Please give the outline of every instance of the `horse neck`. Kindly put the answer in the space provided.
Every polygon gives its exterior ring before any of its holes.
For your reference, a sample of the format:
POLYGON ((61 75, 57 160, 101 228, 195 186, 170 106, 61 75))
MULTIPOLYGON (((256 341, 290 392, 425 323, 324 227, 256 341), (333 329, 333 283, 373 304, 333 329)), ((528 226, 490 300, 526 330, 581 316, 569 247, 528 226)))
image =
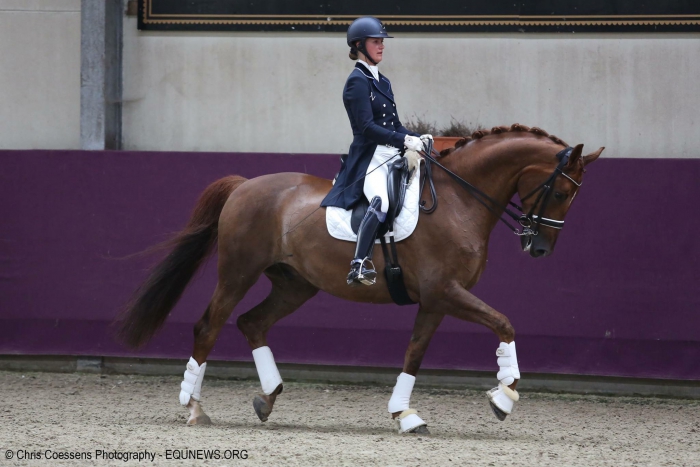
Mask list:
MULTIPOLYGON (((529 167, 546 163, 547 157, 552 151, 551 142, 528 137, 513 137, 509 135, 492 140, 483 139, 473 142, 445 158, 444 165, 492 198, 499 206, 505 207, 517 191, 518 180, 523 172, 529 167)), ((492 214, 453 180, 449 179, 446 184, 451 185, 455 191, 462 191, 456 196, 462 200, 464 205, 455 209, 468 209, 470 219, 482 227, 487 237, 498 222, 498 218, 492 214)), ((503 213, 503 208, 495 208, 499 215, 503 213)))

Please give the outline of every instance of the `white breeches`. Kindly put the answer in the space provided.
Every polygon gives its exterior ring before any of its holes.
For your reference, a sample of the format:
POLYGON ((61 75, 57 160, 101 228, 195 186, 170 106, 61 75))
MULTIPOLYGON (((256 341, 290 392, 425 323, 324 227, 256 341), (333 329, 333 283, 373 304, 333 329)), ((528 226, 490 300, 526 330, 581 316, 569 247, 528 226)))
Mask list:
POLYGON ((382 145, 378 145, 375 151, 367 170, 367 174, 365 178, 363 191, 369 202, 376 196, 381 197, 381 213, 388 213, 389 204, 387 186, 388 170, 389 160, 400 154, 399 149, 382 145))

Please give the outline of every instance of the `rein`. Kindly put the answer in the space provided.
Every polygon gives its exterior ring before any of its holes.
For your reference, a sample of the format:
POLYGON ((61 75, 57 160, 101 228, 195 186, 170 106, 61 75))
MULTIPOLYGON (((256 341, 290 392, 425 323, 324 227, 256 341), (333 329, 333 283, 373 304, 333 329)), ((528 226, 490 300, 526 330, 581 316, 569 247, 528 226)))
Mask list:
POLYGON ((582 185, 563 172, 563 167, 567 164, 573 148, 568 146, 557 154, 559 162, 552 174, 546 180, 527 195, 520 200, 522 202, 539 193, 529 212, 525 214, 521 206, 509 200, 509 205, 518 210, 520 214, 499 203, 485 193, 438 162, 433 155, 439 156, 438 152, 434 150, 432 140, 428 140, 427 149, 421 153, 425 159, 425 176, 421 183, 420 191, 422 196, 426 180, 429 184, 432 201, 430 208, 425 207, 425 201, 421 201, 419 208, 428 215, 436 210, 438 201, 432 177, 432 164, 438 166, 477 200, 518 236, 538 236, 540 225, 560 230, 564 225, 564 221, 556 220, 543 217, 544 212, 551 198, 552 190, 558 174, 562 175, 574 183, 578 188, 582 185), (518 223, 522 230, 516 227, 499 213, 499 210, 518 223), (538 214, 534 213, 539 204, 538 214))

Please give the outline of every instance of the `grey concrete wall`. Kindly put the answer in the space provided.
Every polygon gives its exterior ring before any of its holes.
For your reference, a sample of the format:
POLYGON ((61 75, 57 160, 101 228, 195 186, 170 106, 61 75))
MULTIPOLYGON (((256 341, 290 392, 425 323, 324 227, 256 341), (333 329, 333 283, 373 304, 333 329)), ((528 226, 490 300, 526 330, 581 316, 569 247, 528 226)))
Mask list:
MULTIPOLYGON (((522 35, 433 35, 404 34, 388 41, 381 69, 393 82, 402 119, 414 115, 445 125, 452 117, 474 125, 492 126, 517 122, 541 127, 572 144, 582 142, 591 148, 606 146, 605 157, 699 157, 700 138, 698 114, 700 107, 700 34, 613 35, 522 35)), ((342 34, 222 33, 138 33, 134 17, 125 22, 124 69, 124 144, 126 149, 340 153, 346 151, 352 137, 341 99, 342 86, 352 67, 342 34)))
POLYGON ((80 0, 0 0, 0 149, 73 149, 80 147, 80 0))
MULTIPOLYGON (((416 115, 443 125, 453 117, 473 125, 489 126, 518 122, 541 127, 572 143, 583 142, 589 147, 607 146, 606 157, 699 157, 698 110, 700 106, 700 34, 611 35, 432 35, 404 34, 388 41, 382 71, 393 80, 402 119, 416 115)), ((222 33, 142 33, 137 30, 135 17, 124 20, 124 75, 123 148, 132 150, 235 151, 340 153, 346 151, 352 138, 340 95, 351 66, 342 34, 222 33)), ((80 148, 80 0, 0 0, 0 149, 80 148)))

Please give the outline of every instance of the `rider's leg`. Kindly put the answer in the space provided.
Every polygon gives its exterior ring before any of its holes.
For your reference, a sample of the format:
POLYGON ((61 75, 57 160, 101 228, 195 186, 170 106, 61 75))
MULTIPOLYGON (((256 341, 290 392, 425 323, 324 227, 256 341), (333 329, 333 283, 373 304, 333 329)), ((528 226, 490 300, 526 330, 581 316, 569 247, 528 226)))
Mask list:
POLYGON ((367 285, 373 285, 376 281, 376 272, 371 260, 375 239, 380 226, 386 215, 380 212, 381 200, 377 195, 372 200, 366 214, 361 223, 358 230, 356 248, 354 258, 351 263, 351 269, 347 277, 347 281, 348 285, 362 284, 367 285))
POLYGON ((347 279, 349 285, 363 284, 372 286, 376 281, 376 272, 371 261, 373 248, 376 235, 381 223, 384 222, 389 207, 388 202, 387 182, 388 170, 386 162, 398 154, 395 149, 380 145, 378 146, 368 167, 364 183, 364 194, 371 203, 367 212, 359 227, 356 250, 347 279))

